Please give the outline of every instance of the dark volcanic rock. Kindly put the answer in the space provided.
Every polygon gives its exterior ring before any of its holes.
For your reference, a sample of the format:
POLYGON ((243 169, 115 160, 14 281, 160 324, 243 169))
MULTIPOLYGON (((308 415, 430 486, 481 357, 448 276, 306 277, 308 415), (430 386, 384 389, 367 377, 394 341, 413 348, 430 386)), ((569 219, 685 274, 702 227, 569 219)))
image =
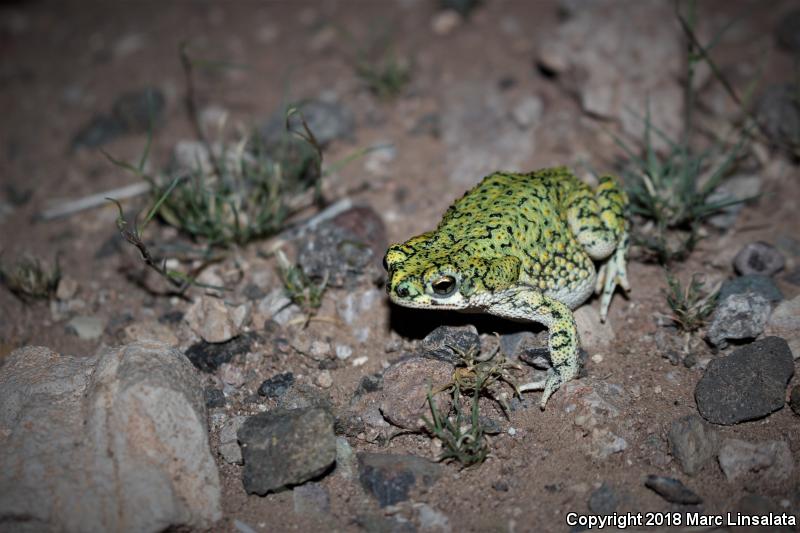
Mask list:
POLYGON ((746 292, 739 294, 732 294, 720 303, 714 311, 708 331, 707 336, 710 343, 716 346, 724 348, 729 340, 754 339, 763 332, 771 312, 771 306, 768 300, 759 294, 751 292, 746 292))
POLYGON ((257 333, 253 332, 249 332, 222 343, 209 343, 205 341, 201 341, 192 345, 186 350, 185 354, 195 367, 204 372, 210 373, 215 371, 224 363, 230 362, 234 356, 250 351, 253 344, 259 337, 257 333))
POLYGON ((276 398, 284 395, 293 384, 294 382, 294 376, 292 372, 285 372, 271 377, 264 381, 260 386, 258 390, 258 394, 269 398, 276 398))
POLYGON ((786 341, 778 337, 768 337, 736 350, 729 356, 711 361, 705 373, 696 386, 695 397, 700 414, 709 422, 726 425, 764 417, 784 406, 786 386, 794 371, 792 354, 786 341))
POLYGON ((683 504, 688 505, 702 503, 702 498, 689 489, 680 481, 676 479, 662 476, 648 475, 644 485, 649 488, 671 503, 683 504))
POLYGON ((421 345, 423 355, 451 363, 456 363, 459 359, 456 350, 467 352, 474 349, 476 354, 480 347, 480 339, 477 330, 473 325, 459 326, 457 327, 444 325, 438 327, 430 333, 422 340, 421 345))
POLYGON ((438 479, 441 474, 442 467, 438 464, 417 456, 373 453, 362 453, 358 455, 359 467, 359 479, 363 488, 370 494, 378 500, 380 506, 384 507, 407 500, 411 489, 418 485, 429 487, 438 479))
POLYGON ((336 440, 333 429, 333 417, 326 411, 317 407, 287 411, 273 411, 261 413, 248 418, 238 432, 244 464, 243 473, 243 482, 246 492, 262 495, 302 483, 325 473, 336 460, 336 440))

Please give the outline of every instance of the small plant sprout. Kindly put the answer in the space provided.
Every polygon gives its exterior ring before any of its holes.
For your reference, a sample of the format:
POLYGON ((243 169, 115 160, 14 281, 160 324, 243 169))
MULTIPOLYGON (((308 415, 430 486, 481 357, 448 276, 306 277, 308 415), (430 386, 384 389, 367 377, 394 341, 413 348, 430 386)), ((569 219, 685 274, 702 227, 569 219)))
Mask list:
POLYGON ((29 256, 23 256, 11 265, 0 263, 0 279, 9 290, 22 301, 26 303, 39 299, 49 299, 54 296, 61 276, 58 258, 57 256, 52 270, 36 258, 29 256))
POLYGON ((499 347, 481 356, 478 348, 473 347, 465 351, 451 346, 459 359, 451 382, 440 387, 435 391, 429 391, 427 398, 432 418, 423 418, 428 433, 442 442, 443 451, 439 461, 455 460, 465 467, 482 463, 490 453, 486 437, 486 430, 479 416, 480 397, 487 397, 499 404, 507 417, 508 411, 507 394, 499 389, 499 383, 507 383, 519 397, 519 390, 510 371, 520 369, 517 365, 508 361, 503 355, 499 354, 499 347), (451 395, 453 414, 441 411, 433 401, 433 395, 445 392, 451 395), (462 393, 468 393, 471 401, 468 414, 462 405, 462 393))
POLYGON ((287 296, 292 302, 300 307, 309 319, 314 315, 319 308, 322 302, 322 298, 327 287, 327 278, 317 282, 310 279, 299 266, 292 264, 285 255, 282 250, 277 250, 276 255, 280 276, 285 288, 287 296))
POLYGON ((364 44, 358 43, 351 33, 341 28, 340 32, 349 41, 353 50, 353 57, 351 61, 356 74, 370 92, 383 99, 390 99, 399 96, 411 80, 413 71, 413 65, 409 57, 397 53, 391 43, 392 35, 387 25, 382 25, 368 38, 364 44))
POLYGON ((675 325, 686 334, 692 334, 702 327, 715 308, 721 283, 711 289, 707 289, 699 274, 693 274, 690 282, 684 287, 679 280, 667 270, 666 275, 667 284, 666 299, 671 311, 670 318, 675 325))

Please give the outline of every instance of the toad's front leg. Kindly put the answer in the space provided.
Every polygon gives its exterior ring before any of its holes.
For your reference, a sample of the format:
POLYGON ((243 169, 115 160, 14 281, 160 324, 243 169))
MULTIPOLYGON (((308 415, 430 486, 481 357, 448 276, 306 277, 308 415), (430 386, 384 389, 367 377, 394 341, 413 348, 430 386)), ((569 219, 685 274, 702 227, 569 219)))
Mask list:
POLYGON ((572 312, 566 305, 541 293, 532 287, 520 286, 495 295, 490 306, 485 309, 487 313, 515 320, 542 323, 549 328, 549 347, 551 367, 547 377, 543 382, 529 383, 521 386, 519 390, 544 390, 539 406, 544 409, 549 397, 564 383, 575 378, 578 372, 578 350, 579 340, 576 326, 572 312))

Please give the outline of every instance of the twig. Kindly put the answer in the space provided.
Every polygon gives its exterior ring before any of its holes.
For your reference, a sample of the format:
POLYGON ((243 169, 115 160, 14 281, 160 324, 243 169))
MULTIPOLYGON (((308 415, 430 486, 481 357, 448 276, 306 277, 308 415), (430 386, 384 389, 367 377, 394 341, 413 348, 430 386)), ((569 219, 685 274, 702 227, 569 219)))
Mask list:
POLYGON ((129 199, 146 193, 151 190, 151 184, 146 181, 140 181, 129 185, 99 193, 96 193, 82 198, 60 202, 45 209, 37 215, 37 219, 46 221, 68 216, 85 210, 90 209, 106 204, 108 196, 120 200, 129 199))

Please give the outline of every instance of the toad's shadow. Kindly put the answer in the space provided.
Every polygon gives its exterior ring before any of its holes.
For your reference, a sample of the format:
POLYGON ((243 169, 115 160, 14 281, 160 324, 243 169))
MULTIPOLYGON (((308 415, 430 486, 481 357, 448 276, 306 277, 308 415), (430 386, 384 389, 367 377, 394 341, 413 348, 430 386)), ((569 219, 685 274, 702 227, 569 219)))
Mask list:
POLYGON ((536 334, 547 329, 544 325, 533 322, 514 321, 483 313, 463 313, 455 311, 416 309, 390 304, 390 328, 401 336, 411 339, 422 339, 438 327, 443 325, 454 326, 474 325, 479 333, 507 335, 527 331, 536 334))

